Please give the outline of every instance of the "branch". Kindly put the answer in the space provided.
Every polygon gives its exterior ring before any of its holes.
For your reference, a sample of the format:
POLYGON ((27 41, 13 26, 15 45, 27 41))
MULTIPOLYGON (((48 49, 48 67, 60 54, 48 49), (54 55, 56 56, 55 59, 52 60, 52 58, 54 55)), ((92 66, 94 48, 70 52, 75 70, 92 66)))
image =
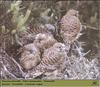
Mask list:
POLYGON ((99 27, 98 29, 95 27, 90 26, 88 25, 83 25, 85 24, 81 25, 86 29, 87 28, 94 30, 99 30, 99 27))

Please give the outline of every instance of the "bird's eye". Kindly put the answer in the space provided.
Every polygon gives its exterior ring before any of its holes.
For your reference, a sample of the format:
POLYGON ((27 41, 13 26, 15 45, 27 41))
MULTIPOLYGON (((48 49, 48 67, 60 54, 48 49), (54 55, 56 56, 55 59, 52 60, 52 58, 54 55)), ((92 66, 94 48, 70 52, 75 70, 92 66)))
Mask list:
POLYGON ((39 43, 43 40, 40 38, 39 41, 39 43))
POLYGON ((32 52, 33 54, 34 50, 29 50, 31 54, 32 52))
POLYGON ((58 47, 61 51, 62 47, 61 46, 58 47))
POLYGON ((62 48, 60 46, 57 48, 62 48))

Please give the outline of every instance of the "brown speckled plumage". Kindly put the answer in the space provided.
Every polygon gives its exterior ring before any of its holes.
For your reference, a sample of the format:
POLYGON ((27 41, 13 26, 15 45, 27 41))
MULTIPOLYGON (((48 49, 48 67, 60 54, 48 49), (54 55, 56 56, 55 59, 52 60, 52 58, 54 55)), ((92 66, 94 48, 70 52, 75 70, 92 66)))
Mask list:
POLYGON ((60 31, 61 29, 60 33, 65 43, 72 43, 74 40, 75 42, 75 40, 81 29, 81 24, 79 19, 78 18, 78 11, 72 9, 68 11, 62 18, 60 22, 61 23, 60 26, 60 31))
POLYGON ((64 63, 65 61, 67 56, 65 55, 67 55, 66 52, 66 48, 64 44, 62 43, 55 43, 53 46, 45 50, 42 56, 42 59, 39 65, 38 65, 34 68, 33 69, 31 72, 32 77, 33 76, 37 73, 43 73, 52 71, 57 70, 63 70, 64 68, 64 63))
POLYGON ((20 33, 19 38, 19 39, 23 46, 24 45, 25 45, 33 42, 35 38, 36 35, 40 33, 49 33, 50 34, 51 33, 46 27, 42 26, 36 26, 32 29, 28 28, 27 29, 26 31, 20 33))
POLYGON ((36 66, 41 60, 40 55, 40 51, 39 51, 37 47, 36 49, 36 47, 33 43, 31 44, 25 45, 23 48, 23 52, 21 54, 20 63, 24 69, 25 68, 27 70, 32 68, 36 66))
POLYGON ((35 46, 37 47, 42 51, 52 46, 57 42, 54 38, 53 35, 46 33, 42 34, 44 33, 40 33, 36 35, 34 42, 35 46))

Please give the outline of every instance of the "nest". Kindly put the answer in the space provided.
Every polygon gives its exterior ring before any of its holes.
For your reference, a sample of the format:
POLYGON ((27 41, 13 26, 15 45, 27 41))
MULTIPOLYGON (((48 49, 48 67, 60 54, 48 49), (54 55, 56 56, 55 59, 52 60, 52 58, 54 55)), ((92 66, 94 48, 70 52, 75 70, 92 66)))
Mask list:
MULTIPOLYGON (((79 45, 80 43, 78 42, 78 46, 72 48, 70 53, 66 61, 65 60, 66 66, 65 70, 61 73, 59 73, 55 71, 50 73, 46 73, 44 76, 42 73, 42 75, 37 72, 36 74, 38 76, 34 78, 35 79, 100 79, 100 69, 99 60, 100 62, 99 58, 96 58, 91 61, 90 61, 84 56, 87 55, 80 50, 81 46, 82 45, 79 45), (55 75, 56 73, 56 77, 55 75)), ((13 58, 8 55, 6 51, 1 48, 0 53, 0 69, 1 73, 0 71, 1 76, 0 78, 3 79, 33 79, 33 78, 34 77, 30 78, 26 78, 28 74, 31 74, 26 72, 25 72, 17 61, 13 58)))

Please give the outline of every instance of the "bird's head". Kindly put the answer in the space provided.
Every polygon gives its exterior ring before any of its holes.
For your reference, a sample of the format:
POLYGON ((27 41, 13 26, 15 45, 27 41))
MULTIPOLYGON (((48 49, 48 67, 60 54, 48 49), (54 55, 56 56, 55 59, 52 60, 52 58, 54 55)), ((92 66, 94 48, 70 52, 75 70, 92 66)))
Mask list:
POLYGON ((68 52, 70 47, 69 45, 66 45, 62 43, 56 43, 52 46, 55 48, 59 49, 59 51, 63 52, 65 52, 63 51, 68 52))
POLYGON ((67 15, 69 15, 78 17, 79 16, 79 12, 77 10, 71 9, 67 12, 67 15))
POLYGON ((46 34, 44 34, 40 33, 36 35, 35 41, 40 41, 38 42, 45 40, 46 38, 46 34))
POLYGON ((23 48, 24 50, 25 52, 25 50, 30 52, 31 53, 37 52, 39 50, 34 46, 33 42, 32 44, 25 45, 23 48))
POLYGON ((64 44, 62 43, 56 43, 52 46, 55 48, 59 49, 60 51, 64 51, 66 48, 64 44))

